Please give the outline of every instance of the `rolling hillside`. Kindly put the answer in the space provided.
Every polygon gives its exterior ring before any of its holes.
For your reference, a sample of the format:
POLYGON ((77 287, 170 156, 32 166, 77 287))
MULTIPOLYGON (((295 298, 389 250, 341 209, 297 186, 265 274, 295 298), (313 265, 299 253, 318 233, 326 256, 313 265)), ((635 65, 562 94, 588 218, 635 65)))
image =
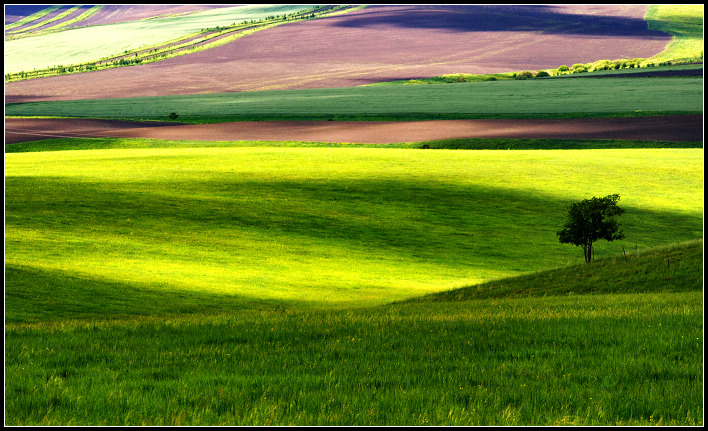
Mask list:
POLYGON ((704 202, 703 5, 469 5, 328 5, 297 14, 305 5, 10 5, 5 15, 5 330, 5 426, 703 426, 704 411, 703 258, 704 202), (584 263, 582 248, 559 242, 558 232, 575 202, 619 194, 621 240, 593 242, 593 263, 584 263))
MULTIPOLYGON (((151 64, 35 80, 11 82, 6 85, 6 96, 15 100, 56 100, 178 94, 212 93, 253 90, 342 87, 391 80, 433 76, 452 73, 484 73, 539 69, 605 58, 649 57, 662 51, 671 38, 668 34, 647 29, 643 18, 648 6, 583 5, 519 7, 471 6, 374 6, 340 15, 284 25, 248 36, 236 42, 212 49, 151 64), (376 43, 376 50, 368 48, 376 43)), ((29 43, 32 38, 7 45, 6 59, 13 52, 23 54, 14 61, 6 62, 6 71, 35 67, 21 63, 32 59, 20 43, 29 43)), ((82 50, 80 42, 71 36, 79 29, 62 36, 67 43, 75 44, 76 56, 82 50)), ((217 16, 227 9, 200 12, 217 16)), ((142 24, 137 22, 122 24, 128 29, 142 24)), ((129 39, 140 45, 142 40, 129 39)), ((81 32, 94 31, 89 27, 81 32)))
POLYGON ((143 47, 156 45, 195 33, 207 28, 239 22, 262 19, 271 15, 292 13, 302 10, 310 9, 313 5, 272 6, 254 5, 250 6, 236 6, 228 8, 217 8, 183 15, 160 17, 147 20, 132 21, 100 26, 89 26, 60 32, 13 40, 5 43, 5 73, 14 73, 25 70, 41 69, 58 65, 69 65, 96 61, 102 58, 143 47))
MULTIPOLYGON (((226 293, 248 298, 338 304, 371 304, 555 266, 579 258, 576 250, 558 243, 555 233, 569 202, 593 194, 619 193, 626 198, 628 246, 652 247, 671 242, 700 238, 702 214, 701 149, 646 149, 490 151, 429 151, 388 148, 351 148, 225 147, 212 143, 184 148, 178 140, 165 148, 136 148, 6 153, 6 263, 164 289, 226 293)), ((623 244, 612 243, 597 248, 598 257, 619 253, 623 244)))

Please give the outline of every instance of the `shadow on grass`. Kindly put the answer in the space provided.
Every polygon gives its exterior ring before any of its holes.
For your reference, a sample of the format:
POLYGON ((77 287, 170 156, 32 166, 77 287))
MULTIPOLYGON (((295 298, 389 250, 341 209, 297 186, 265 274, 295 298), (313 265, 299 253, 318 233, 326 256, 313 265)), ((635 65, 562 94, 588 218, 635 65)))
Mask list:
POLYGON ((5 323, 25 323, 48 322, 85 319, 104 320, 175 315, 221 313, 226 312, 237 313, 247 310, 272 310, 285 306, 273 301, 248 299, 240 296, 173 289, 168 286, 154 286, 100 279, 96 277, 68 273, 64 271, 10 264, 5 266, 5 323))
MULTIPOLYGON (((25 254, 44 247, 69 259, 90 259, 93 253, 125 254, 115 241, 130 241, 131 258, 152 259, 150 250, 159 245, 164 258, 171 259, 170 254, 206 265, 201 259, 218 259, 216 264, 233 266, 238 273, 241 264, 255 265, 251 256, 261 244, 282 244, 283 255, 267 256, 287 264, 288 259, 336 264, 339 253, 367 256, 367 261, 379 260, 414 278, 421 276, 408 273, 426 268, 444 268, 452 274, 474 271, 518 273, 556 267, 583 258, 579 249, 559 244, 555 233, 564 221, 569 201, 528 192, 489 187, 452 184, 437 180, 332 179, 274 180, 217 175, 208 180, 191 179, 124 183, 110 180, 99 182, 53 177, 6 177, 6 258, 21 248, 25 254), (23 231, 66 235, 80 239, 71 243, 52 240, 29 245, 21 237, 23 231), (292 250, 311 251, 314 246, 323 256, 300 255, 292 250), (242 235, 257 237, 257 242, 243 242, 242 235)), ((68 274, 9 265, 6 280, 6 302, 9 320, 76 314, 80 316, 106 314, 106 310, 117 315, 183 313, 251 308, 267 304, 241 297, 169 290, 169 286, 138 286, 68 274)), ((668 212, 654 212, 628 208, 622 223, 630 245, 651 246, 701 237, 702 217, 668 212)), ((602 243, 595 258, 616 254, 622 245, 602 243)))
MULTIPOLYGON (((70 232, 98 241, 105 235, 132 237, 142 241, 182 242, 187 236, 194 245, 209 248, 230 246, 229 238, 218 238, 219 233, 247 231, 282 240, 298 241, 304 239, 335 243, 337 247, 389 252, 402 257, 445 263, 451 260, 461 265, 492 253, 498 266, 529 269, 554 263, 568 249, 558 244, 556 232, 564 221, 569 202, 535 192, 477 185, 465 186, 432 178, 427 183, 418 179, 399 180, 381 179, 340 179, 268 180, 217 175, 208 180, 193 179, 123 183, 114 181, 98 182, 47 177, 6 177, 6 229, 21 228, 70 232), (540 246, 548 253, 548 257, 537 256, 540 246), (537 261, 524 264, 519 261, 537 261)), ((685 214, 628 208, 622 222, 630 243, 652 246, 665 242, 695 239, 702 229, 701 218, 685 214)))

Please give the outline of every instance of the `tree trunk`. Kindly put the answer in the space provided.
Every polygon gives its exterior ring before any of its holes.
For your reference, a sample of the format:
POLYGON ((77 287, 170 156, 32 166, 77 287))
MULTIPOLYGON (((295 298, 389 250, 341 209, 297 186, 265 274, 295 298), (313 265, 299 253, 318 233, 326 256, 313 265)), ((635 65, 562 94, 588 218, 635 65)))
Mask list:
POLYGON ((584 253, 585 262, 589 264, 592 260, 592 242, 590 241, 586 244, 582 245, 584 253))

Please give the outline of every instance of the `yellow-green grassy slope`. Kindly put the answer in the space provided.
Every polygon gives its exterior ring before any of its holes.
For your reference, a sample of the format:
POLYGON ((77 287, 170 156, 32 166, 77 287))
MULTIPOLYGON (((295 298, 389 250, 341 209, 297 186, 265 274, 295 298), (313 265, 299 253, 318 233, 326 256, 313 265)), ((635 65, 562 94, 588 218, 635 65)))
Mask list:
POLYGON ((96 150, 6 154, 6 245, 6 264, 109 282, 129 283, 157 290, 233 295, 249 300, 290 301, 323 306, 371 305, 576 262, 583 255, 579 249, 558 243, 556 232, 562 226, 569 203, 590 197, 620 193, 626 240, 596 245, 596 258, 635 248, 639 249, 702 237, 702 149, 676 149, 480 151, 429 151, 412 149, 215 147, 96 150))

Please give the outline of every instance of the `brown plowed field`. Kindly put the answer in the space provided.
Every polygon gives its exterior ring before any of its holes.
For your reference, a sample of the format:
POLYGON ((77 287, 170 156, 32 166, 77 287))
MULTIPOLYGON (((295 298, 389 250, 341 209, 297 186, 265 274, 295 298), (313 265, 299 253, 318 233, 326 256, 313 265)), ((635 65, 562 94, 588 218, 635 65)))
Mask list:
POLYGON ((155 128, 173 125, 169 123, 158 123, 109 120, 79 119, 55 119, 5 118, 5 144, 9 144, 28 141, 64 137, 98 137, 103 132, 119 131, 124 129, 149 128, 155 128))
POLYGON ((616 139, 662 141, 701 141, 703 129, 702 115, 682 115, 653 117, 527 120, 510 119, 395 122, 371 121, 367 122, 301 121, 240 122, 196 125, 172 125, 102 120, 58 119, 6 119, 5 144, 56 137, 127 137, 184 140, 230 141, 239 140, 290 141, 369 143, 387 143, 410 142, 458 138, 552 138, 575 139, 616 139))
POLYGON ((647 5, 613 5, 495 6, 461 5, 446 6, 399 5, 395 6, 375 6, 337 16, 288 24, 257 32, 223 46, 150 64, 85 73, 6 83, 6 102, 191 94, 254 90, 341 87, 391 80, 418 78, 453 73, 486 73, 542 69, 602 59, 650 57, 663 50, 670 39, 669 35, 648 30, 643 19, 647 5))

